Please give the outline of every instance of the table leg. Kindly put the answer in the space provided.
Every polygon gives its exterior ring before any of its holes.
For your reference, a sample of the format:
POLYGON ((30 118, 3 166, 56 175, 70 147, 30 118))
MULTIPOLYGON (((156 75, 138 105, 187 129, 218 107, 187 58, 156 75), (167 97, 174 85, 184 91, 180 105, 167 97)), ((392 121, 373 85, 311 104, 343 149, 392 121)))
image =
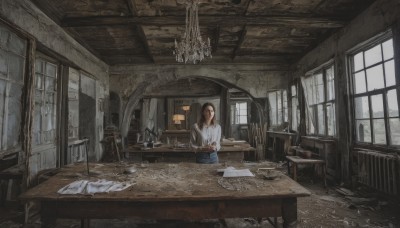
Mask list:
POLYGON ((291 174, 290 169, 290 165, 291 163, 288 159, 287 163, 288 171, 288 175, 290 178, 290 172, 291 174))
POLYGON ((297 181, 297 164, 295 163, 293 163, 293 180, 297 181))
POLYGON ((89 228, 90 226, 90 220, 88 219, 81 219, 81 228, 89 228))
POLYGON ((282 206, 282 211, 283 227, 286 228, 293 228, 297 227, 297 198, 289 198, 287 199, 283 199, 282 206))

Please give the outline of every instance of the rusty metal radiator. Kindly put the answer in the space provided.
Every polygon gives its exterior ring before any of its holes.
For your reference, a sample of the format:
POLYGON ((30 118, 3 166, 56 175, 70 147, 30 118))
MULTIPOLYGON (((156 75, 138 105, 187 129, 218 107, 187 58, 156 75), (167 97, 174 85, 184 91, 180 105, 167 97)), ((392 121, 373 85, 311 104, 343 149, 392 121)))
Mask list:
POLYGON ((392 195, 399 195, 400 180, 399 161, 399 156, 370 151, 357 151, 358 167, 358 181, 361 183, 383 192, 392 195))

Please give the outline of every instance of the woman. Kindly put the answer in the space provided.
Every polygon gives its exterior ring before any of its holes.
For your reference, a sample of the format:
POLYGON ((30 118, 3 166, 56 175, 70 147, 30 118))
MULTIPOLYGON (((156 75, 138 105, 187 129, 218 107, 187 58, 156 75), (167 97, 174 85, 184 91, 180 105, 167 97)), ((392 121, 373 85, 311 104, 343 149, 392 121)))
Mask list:
POLYGON ((203 163, 207 164, 218 163, 218 158, 217 151, 219 151, 221 147, 220 145, 221 133, 221 126, 216 123, 215 116, 215 106, 211 103, 205 103, 201 109, 201 117, 198 123, 194 124, 191 129, 191 134, 190 141, 192 146, 196 152, 196 163, 203 163))

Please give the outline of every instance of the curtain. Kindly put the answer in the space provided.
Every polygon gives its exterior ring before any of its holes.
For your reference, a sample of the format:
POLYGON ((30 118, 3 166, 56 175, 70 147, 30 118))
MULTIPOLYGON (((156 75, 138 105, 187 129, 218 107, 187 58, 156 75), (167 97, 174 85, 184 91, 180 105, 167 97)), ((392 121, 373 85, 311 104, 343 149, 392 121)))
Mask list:
MULTIPOLYGON (((314 76, 307 76, 309 77, 302 76, 301 79, 301 83, 303 88, 304 96, 306 111, 306 115, 308 118, 310 126, 311 127, 315 129, 316 123, 316 117, 311 107, 310 106, 316 103, 315 88, 315 84, 316 84, 314 76)), ((307 117, 306 120, 307 122, 307 117)))
POLYGON ((147 128, 151 130, 154 130, 154 132, 157 132, 156 120, 157 118, 157 100, 156 98, 153 98, 149 99, 144 99, 143 104, 142 114, 143 118, 142 125, 142 130, 141 128, 142 133, 145 133, 145 129, 147 128))

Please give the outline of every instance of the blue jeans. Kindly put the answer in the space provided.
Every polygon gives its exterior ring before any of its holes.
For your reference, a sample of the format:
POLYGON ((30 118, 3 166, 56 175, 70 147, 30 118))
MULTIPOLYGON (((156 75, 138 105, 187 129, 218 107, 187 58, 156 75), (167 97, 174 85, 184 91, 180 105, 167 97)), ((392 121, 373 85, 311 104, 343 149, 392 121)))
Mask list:
POLYGON ((210 153, 204 152, 202 152, 196 153, 196 161, 197 163, 210 164, 218 163, 218 156, 216 151, 210 153))

